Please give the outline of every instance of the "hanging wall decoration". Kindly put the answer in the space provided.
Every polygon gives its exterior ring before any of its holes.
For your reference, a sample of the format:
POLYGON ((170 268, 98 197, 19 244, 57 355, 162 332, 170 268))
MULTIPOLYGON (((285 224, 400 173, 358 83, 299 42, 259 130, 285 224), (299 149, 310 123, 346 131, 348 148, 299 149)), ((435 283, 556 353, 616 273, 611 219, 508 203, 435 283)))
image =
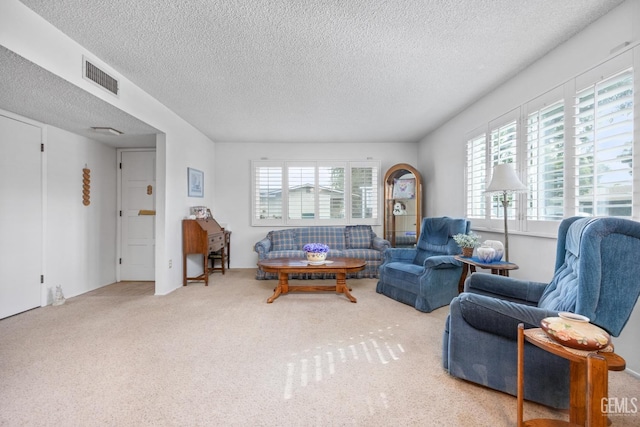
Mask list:
POLYGON ((199 170, 191 168, 187 168, 188 172, 188 197, 204 197, 203 187, 204 183, 204 173, 199 170))
POLYGON ((88 169, 85 164, 85 168, 83 168, 83 205, 85 206, 89 206, 90 204, 90 169, 88 169))

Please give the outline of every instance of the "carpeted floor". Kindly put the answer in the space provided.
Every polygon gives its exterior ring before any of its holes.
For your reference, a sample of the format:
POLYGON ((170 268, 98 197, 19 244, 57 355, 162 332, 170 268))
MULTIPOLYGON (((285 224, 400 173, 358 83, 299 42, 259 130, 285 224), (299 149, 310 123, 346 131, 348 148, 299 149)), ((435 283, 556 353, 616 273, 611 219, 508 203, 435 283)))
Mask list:
MULTIPOLYGON (((516 398, 450 377, 441 367, 441 334, 448 307, 426 314, 375 293, 376 279, 349 280, 358 304, 350 303, 344 296, 331 293, 294 293, 281 296, 271 304, 264 302, 272 293, 276 281, 255 281, 253 269, 236 269, 212 275, 209 288, 196 282, 165 296, 153 296, 153 283, 117 283, 66 301, 62 306, 35 309, 0 321, 0 426, 361 426, 513 426, 516 421, 516 398)), ((609 396, 640 398, 640 380, 622 372, 610 373, 609 396)), ((566 414, 527 402, 524 418, 564 418, 566 414)), ((613 426, 640 425, 640 415, 612 416, 613 426)))

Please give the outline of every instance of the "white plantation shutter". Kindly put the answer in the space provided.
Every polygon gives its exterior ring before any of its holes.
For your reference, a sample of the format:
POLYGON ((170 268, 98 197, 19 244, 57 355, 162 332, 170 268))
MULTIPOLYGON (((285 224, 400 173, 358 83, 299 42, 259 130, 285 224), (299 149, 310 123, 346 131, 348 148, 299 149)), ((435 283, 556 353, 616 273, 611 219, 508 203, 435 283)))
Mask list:
POLYGON ((289 225, 293 226, 310 225, 380 224, 379 211, 381 184, 379 180, 380 162, 372 161, 360 162, 338 161, 322 162, 310 161, 298 162, 276 161, 252 161, 253 174, 252 179, 252 225, 289 225))
POLYGON ((559 100, 528 114, 527 119, 526 137, 527 145, 527 176, 525 185, 527 185, 527 219, 539 221, 560 220, 564 217, 564 155, 565 145, 564 104, 563 100, 559 100))
MULTIPOLYGON (((517 171, 517 158, 516 154, 517 146, 517 120, 514 119, 505 124, 496 127, 492 126, 490 131, 491 161, 491 169, 499 164, 508 163, 513 164, 517 171)), ((491 218, 503 218, 503 207, 499 196, 494 194, 491 198, 491 218)), ((511 201, 508 207, 507 216, 511 220, 515 217, 516 193, 509 195, 511 201)))
POLYGON ((559 222, 568 216, 615 216, 640 220, 640 176, 634 181, 633 172, 634 140, 640 136, 640 130, 635 125, 634 103, 640 102, 640 93, 634 92, 634 69, 640 65, 640 45, 615 56, 562 83, 483 126, 467 133, 466 172, 466 212, 477 229, 501 230, 502 205, 495 195, 486 198, 486 214, 482 209, 481 194, 489 181, 494 165, 510 162, 527 187, 526 193, 510 194, 508 213, 509 229, 552 237, 556 236, 559 222), (484 134, 489 142, 483 143, 484 134))
POLYGON ((633 173, 632 165, 633 143, 633 72, 631 68, 578 91, 575 98, 575 183, 576 187, 575 204, 576 213, 600 216, 632 217, 633 173))
POLYGON ((483 134, 467 141, 467 163, 466 185, 467 191, 466 195, 467 207, 467 217, 472 218, 485 218, 486 214, 486 200, 485 189, 487 184, 486 161, 487 147, 486 140, 486 136, 483 134))
POLYGON ((320 220, 345 219, 345 166, 318 166, 319 187, 318 196, 318 212, 320 220))
POLYGON ((261 165, 254 165, 253 172, 253 189, 254 193, 253 202, 253 219, 259 222, 267 223, 280 222, 282 218, 282 166, 278 165, 269 165, 264 163, 261 165))
POLYGON ((369 163, 356 163, 352 164, 350 175, 351 179, 351 217, 356 223, 367 224, 373 224, 373 222, 364 220, 377 220, 378 216, 379 196, 379 176, 378 174, 379 168, 369 163))
POLYGON ((287 166, 288 209, 288 219, 295 220, 314 220, 316 217, 316 187, 317 185, 315 165, 303 166, 293 166, 287 166))

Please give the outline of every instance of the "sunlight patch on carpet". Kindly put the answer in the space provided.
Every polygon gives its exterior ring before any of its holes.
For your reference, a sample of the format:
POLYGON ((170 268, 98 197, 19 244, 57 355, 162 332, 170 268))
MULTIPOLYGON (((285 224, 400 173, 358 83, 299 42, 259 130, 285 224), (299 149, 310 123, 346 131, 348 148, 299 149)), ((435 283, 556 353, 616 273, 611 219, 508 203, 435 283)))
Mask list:
MULTIPOLYGON (((334 376, 341 367, 346 371, 348 365, 355 363, 379 364, 383 365, 400 360, 400 357, 405 351, 401 343, 394 342, 393 328, 400 325, 396 325, 357 336, 352 336, 347 340, 339 340, 337 344, 331 343, 291 354, 292 359, 286 363, 286 375, 283 396, 286 401, 293 397, 296 388, 304 388, 314 383, 319 383, 334 376)), ((386 402, 386 396, 381 396, 382 400, 386 402)))

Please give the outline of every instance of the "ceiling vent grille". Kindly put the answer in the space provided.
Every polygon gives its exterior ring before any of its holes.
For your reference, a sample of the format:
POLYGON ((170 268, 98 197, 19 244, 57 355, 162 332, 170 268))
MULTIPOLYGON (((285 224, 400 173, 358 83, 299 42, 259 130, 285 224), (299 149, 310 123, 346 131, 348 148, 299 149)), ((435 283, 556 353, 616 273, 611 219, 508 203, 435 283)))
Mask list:
POLYGON ((84 59, 84 72, 83 77, 95 83, 113 94, 117 96, 119 88, 118 84, 118 80, 113 77, 96 66, 90 62, 86 59, 84 59))

